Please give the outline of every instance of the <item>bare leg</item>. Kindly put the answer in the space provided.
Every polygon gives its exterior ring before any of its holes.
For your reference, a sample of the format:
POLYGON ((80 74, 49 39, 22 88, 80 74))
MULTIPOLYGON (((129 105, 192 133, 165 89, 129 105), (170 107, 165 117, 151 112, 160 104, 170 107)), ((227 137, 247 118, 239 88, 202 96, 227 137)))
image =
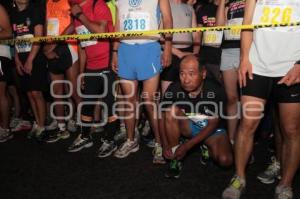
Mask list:
POLYGON ((155 100, 155 95, 158 89, 159 83, 159 75, 156 75, 150 79, 143 81, 143 93, 145 93, 146 94, 142 96, 146 96, 143 99, 145 103, 145 107, 148 114, 149 119, 151 127, 154 133, 156 143, 162 144, 161 143, 159 131, 158 120, 158 106, 156 101, 155 100))
POLYGON ((227 122, 228 131, 229 139, 234 141, 235 136, 237 129, 239 117, 238 115, 239 101, 238 87, 237 83, 238 79, 236 70, 232 69, 233 70, 229 70, 223 71, 223 79, 226 93, 227 97, 227 107, 226 107, 228 119, 227 122))
POLYGON ((251 153, 253 148, 253 140, 255 131, 263 115, 263 108, 265 104, 265 100, 254 97, 246 96, 242 96, 241 101, 243 112, 242 119, 238 128, 234 150, 235 158, 236 174, 240 177, 244 179, 246 178, 245 172, 246 166, 251 153))
POLYGON ((42 92, 38 91, 32 91, 31 94, 35 103, 34 104, 35 108, 37 111, 37 119, 36 119, 38 126, 43 127, 45 126, 46 116, 46 103, 43 96, 42 92))
POLYGON ((300 148, 300 131, 299 133, 300 125, 300 103, 280 103, 279 107, 281 126, 281 131, 283 135, 282 156, 281 163, 282 167, 282 178, 279 184, 286 186, 291 186, 293 179, 298 168, 300 164, 300 158, 299 154, 300 148))
POLYGON ((127 136, 129 140, 133 141, 134 140, 134 136, 135 130, 134 132, 136 120, 136 113, 137 93, 137 88, 138 82, 135 80, 122 80, 121 86, 123 94, 129 96, 124 98, 124 102, 126 103, 125 107, 128 109, 125 112, 125 116, 128 118, 124 120, 127 132, 127 136))

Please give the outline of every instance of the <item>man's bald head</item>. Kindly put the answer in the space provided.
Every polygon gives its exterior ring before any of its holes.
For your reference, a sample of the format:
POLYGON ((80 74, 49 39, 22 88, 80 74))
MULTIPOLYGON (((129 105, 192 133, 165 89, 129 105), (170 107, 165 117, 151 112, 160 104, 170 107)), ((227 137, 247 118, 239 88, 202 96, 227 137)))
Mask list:
POLYGON ((194 55, 187 55, 187 56, 183 58, 180 64, 180 71, 179 73, 181 85, 183 89, 189 92, 191 92, 199 90, 201 85, 203 81, 206 77, 206 72, 203 68, 201 64, 199 64, 198 58, 194 55))

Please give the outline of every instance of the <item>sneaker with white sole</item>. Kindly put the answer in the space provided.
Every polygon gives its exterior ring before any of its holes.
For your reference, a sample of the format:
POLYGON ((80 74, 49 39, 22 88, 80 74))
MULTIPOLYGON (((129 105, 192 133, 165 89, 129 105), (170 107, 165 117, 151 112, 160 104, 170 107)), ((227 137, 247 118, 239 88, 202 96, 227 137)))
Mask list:
POLYGON ((12 133, 9 129, 5 129, 1 127, 0 128, 0 143, 3 143, 13 138, 13 134, 12 133))
POLYGON ((99 149, 98 152, 97 157, 102 158, 108 157, 109 156, 114 153, 117 149, 117 147, 115 143, 113 142, 115 141, 109 141, 102 139, 101 140, 102 144, 99 149))
POLYGON ((36 122, 34 122, 31 129, 27 134, 27 138, 30 139, 34 138, 36 134, 37 129, 38 131, 38 126, 36 122))
POLYGON ((164 175, 166 176, 164 177, 171 179, 173 178, 178 179, 180 176, 182 169, 182 162, 177 160, 171 160, 169 164, 169 166, 164 175))
POLYGON ((38 141, 44 141, 44 140, 47 135, 47 134, 44 127, 37 126, 34 136, 38 141))
POLYGON ((222 195, 222 199, 240 199, 240 198, 244 191, 246 186, 246 184, 245 180, 236 175, 231 179, 230 185, 223 191, 222 195))
POLYGON ((275 190, 275 192, 274 199, 293 199, 293 192, 292 188, 288 186, 278 185, 275 190))
POLYGON ((28 131, 32 129, 32 126, 30 122, 25 120, 19 119, 18 119, 14 121, 12 125, 14 125, 14 127, 11 127, 11 131, 14 132, 24 131, 28 131))
POLYGON ((85 138, 80 136, 82 135, 80 133, 79 135, 69 147, 68 150, 68 152, 77 152, 83 149, 84 148, 89 148, 93 146, 93 142, 91 137, 85 138))
POLYGON ((115 151, 114 156, 118 158, 124 158, 126 157, 131 153, 137 152, 139 149, 139 145, 137 140, 135 138, 134 141, 131 141, 128 139, 119 147, 120 148, 115 151))
POLYGON ((157 143, 155 143, 155 146, 152 153, 153 153, 153 164, 165 164, 166 162, 163 156, 163 151, 161 145, 157 143))
POLYGON ((12 119, 11 117, 10 124, 9 125, 10 129, 15 128, 21 120, 20 118, 13 117, 12 119))
POLYGON ((281 178, 280 173, 280 163, 281 162, 277 161, 276 157, 272 156, 271 159, 271 164, 267 167, 268 168, 257 176, 257 177, 260 181, 261 182, 265 184, 271 184, 275 182, 275 179, 279 179, 281 178))
POLYGON ((72 133, 76 132, 77 130, 77 125, 75 121, 71 119, 72 120, 68 120, 67 125, 67 130, 72 133))
POLYGON ((66 139, 70 137, 70 134, 68 130, 59 130, 59 129, 56 131, 51 133, 50 132, 48 136, 45 140, 45 142, 50 143, 54 143, 60 140, 61 139, 66 139))
POLYGON ((48 124, 45 128, 46 131, 50 131, 58 129, 58 124, 57 120, 53 119, 50 124, 48 124))

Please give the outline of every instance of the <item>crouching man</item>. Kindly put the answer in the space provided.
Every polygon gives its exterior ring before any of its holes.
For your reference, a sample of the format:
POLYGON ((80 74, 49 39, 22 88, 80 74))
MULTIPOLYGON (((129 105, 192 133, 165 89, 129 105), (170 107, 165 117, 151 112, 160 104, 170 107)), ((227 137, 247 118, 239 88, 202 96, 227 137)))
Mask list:
POLYGON ((161 130, 164 143, 164 156, 171 161, 168 169, 164 176, 168 178, 179 178, 182 167, 182 160, 190 149, 199 144, 205 144, 208 148, 209 154, 215 162, 221 166, 227 167, 232 164, 232 152, 230 143, 226 132, 223 127, 220 115, 224 106, 224 93, 222 85, 212 79, 206 79, 206 70, 194 55, 188 55, 181 61, 180 68, 180 82, 172 83, 168 88, 163 97, 160 105, 162 114, 162 119, 164 124, 161 130), (186 141, 180 144, 180 137, 190 138, 186 141))

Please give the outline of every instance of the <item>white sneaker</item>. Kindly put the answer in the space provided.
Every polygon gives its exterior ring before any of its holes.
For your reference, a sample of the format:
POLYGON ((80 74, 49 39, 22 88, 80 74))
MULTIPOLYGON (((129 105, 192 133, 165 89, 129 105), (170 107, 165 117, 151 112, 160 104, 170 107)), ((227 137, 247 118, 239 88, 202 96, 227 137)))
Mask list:
POLYGON ((10 124, 9 125, 10 129, 15 128, 21 120, 20 118, 13 117, 12 119, 11 117, 10 124))
POLYGON ((275 194, 274 199, 293 199, 293 191, 291 187, 280 185, 278 185, 275 190, 275 194))
POLYGON ((13 138, 13 134, 11 133, 9 129, 3 129, 1 126, 0 129, 0 143, 3 143, 13 138))
POLYGON ((153 164, 165 164, 166 162, 163 156, 163 150, 160 144, 156 143, 155 142, 155 146, 152 153, 153 153, 153 164))
POLYGON ((58 128, 58 124, 57 120, 53 119, 51 123, 45 127, 45 130, 48 131, 56 130, 58 128))
POLYGON ((30 122, 28 121, 17 118, 16 117, 14 121, 13 122, 12 120, 10 125, 14 126, 10 128, 12 129, 11 130, 12 132, 25 131, 31 130, 32 126, 30 122))
POLYGON ((281 185, 277 185, 276 189, 275 190, 275 194, 274 199, 293 199, 293 189, 290 187, 281 185))
POLYGON ((244 191, 246 186, 246 182, 245 179, 240 178, 239 176, 235 175, 231 180, 231 181, 228 187, 223 191, 222 195, 222 199, 240 199, 240 198, 244 191))
POLYGON ((71 119, 72 120, 69 120, 67 124, 67 128, 69 132, 73 133, 77 131, 77 125, 75 121, 71 119))
POLYGON ((271 157, 271 163, 266 170, 259 174, 257 177, 262 183, 267 184, 271 184, 275 182, 275 179, 280 179, 280 163, 281 162, 277 161, 276 157, 272 156, 274 157, 271 157))
POLYGON ((139 149, 139 145, 136 139, 133 140, 135 141, 130 141, 128 138, 119 148, 114 154, 115 157, 119 158, 123 158, 127 157, 130 153, 137 152, 139 149))
POLYGON ((93 142, 91 137, 86 138, 82 138, 80 133, 79 135, 74 141, 68 149, 68 152, 77 152, 83 149, 84 148, 89 148, 93 146, 93 142))
POLYGON ((38 126, 36 122, 34 122, 30 131, 29 133, 28 131, 27 138, 29 139, 34 138, 36 134, 37 129, 38 131, 38 126))

